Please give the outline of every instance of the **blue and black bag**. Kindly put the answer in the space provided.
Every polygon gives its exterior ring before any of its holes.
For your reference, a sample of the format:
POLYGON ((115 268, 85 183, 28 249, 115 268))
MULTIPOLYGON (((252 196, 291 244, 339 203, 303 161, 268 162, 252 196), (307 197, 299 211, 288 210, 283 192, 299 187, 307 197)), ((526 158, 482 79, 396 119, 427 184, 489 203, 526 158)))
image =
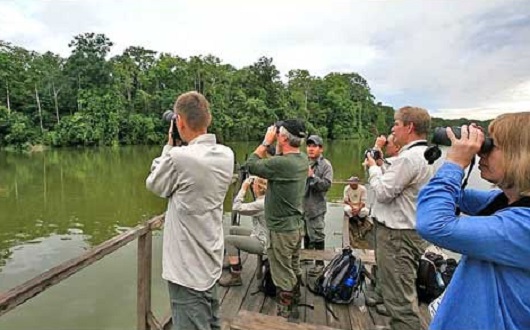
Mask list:
POLYGON ((359 293, 365 280, 364 269, 361 259, 353 255, 351 248, 347 247, 342 250, 342 253, 334 257, 331 261, 324 269, 321 275, 316 278, 314 282, 308 285, 309 290, 316 294, 323 296, 327 302, 339 304, 349 304, 354 300, 355 295, 359 293))

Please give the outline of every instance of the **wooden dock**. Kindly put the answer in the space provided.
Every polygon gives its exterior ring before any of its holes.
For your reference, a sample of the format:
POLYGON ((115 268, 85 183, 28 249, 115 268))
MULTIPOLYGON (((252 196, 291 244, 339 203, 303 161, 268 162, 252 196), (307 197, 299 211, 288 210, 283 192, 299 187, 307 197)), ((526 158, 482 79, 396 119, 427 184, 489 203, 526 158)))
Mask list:
MULTIPOLYGON (((238 287, 221 288, 220 292, 221 306, 221 315, 224 330, 233 329, 241 330, 288 329, 292 330, 299 329, 346 329, 350 330, 373 329, 389 329, 389 318, 378 314, 375 308, 364 306, 364 293, 360 294, 350 305, 341 305, 328 303, 320 296, 316 296, 305 287, 302 287, 302 296, 301 303, 314 306, 314 310, 304 306, 299 307, 300 324, 290 323, 280 317, 275 317, 276 305, 273 298, 265 297, 264 293, 256 293, 258 284, 256 274, 257 256, 246 254, 242 256, 243 269, 242 273, 243 285, 238 287)), ((330 259, 337 252, 328 250, 323 253, 303 250, 302 258, 330 259)), ((369 270, 374 262, 373 250, 354 250, 355 254, 359 255, 369 270)), ((429 319, 428 312, 425 305, 421 305, 422 319, 422 328, 427 330, 429 319)), ((304 279, 306 284, 308 280, 307 271, 311 265, 303 265, 304 279)), ((367 290, 371 286, 367 278, 367 290)))

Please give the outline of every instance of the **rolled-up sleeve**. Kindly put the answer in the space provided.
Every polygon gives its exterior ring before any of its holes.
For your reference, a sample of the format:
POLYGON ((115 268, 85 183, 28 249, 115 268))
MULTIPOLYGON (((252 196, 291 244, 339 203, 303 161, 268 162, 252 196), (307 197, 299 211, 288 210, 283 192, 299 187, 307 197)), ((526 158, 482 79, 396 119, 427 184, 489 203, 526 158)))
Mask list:
POLYGON ((170 154, 172 147, 168 145, 166 145, 163 150, 161 156, 153 160, 150 173, 146 180, 146 188, 159 196, 165 198, 170 197, 175 190, 177 183, 177 170, 173 159, 170 154))
POLYGON ((240 191, 236 197, 233 203, 232 209, 242 215, 249 216, 253 216, 260 213, 264 211, 264 199, 262 198, 252 202, 248 203, 243 203, 245 194, 243 191, 240 191))
POLYGON ((400 157, 395 159, 391 166, 383 173, 382 169, 377 166, 371 166, 369 169, 369 183, 375 194, 376 200, 381 203, 388 203, 400 195, 413 179, 415 171, 415 166, 408 158, 400 157))

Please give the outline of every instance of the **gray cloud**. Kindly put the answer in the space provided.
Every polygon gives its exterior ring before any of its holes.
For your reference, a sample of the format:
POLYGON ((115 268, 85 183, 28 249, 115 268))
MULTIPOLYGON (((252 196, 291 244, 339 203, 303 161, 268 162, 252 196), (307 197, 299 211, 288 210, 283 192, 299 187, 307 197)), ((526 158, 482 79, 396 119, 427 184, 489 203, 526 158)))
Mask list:
POLYGON ((319 2, 270 0, 264 4, 240 0, 157 2, 108 0, 104 1, 35 1, 22 4, 13 1, 0 3, 0 10, 8 8, 14 18, 0 17, 0 35, 17 44, 40 51, 51 50, 67 56, 69 52, 67 45, 74 35, 85 32, 103 32, 116 44, 112 52, 119 52, 131 45, 139 45, 155 50, 186 56, 211 53, 238 67, 251 64, 261 56, 274 57, 274 61, 284 75, 290 69, 305 68, 315 75, 324 75, 332 71, 361 73, 368 80, 377 99, 397 107, 406 104, 423 105, 438 114, 446 116, 474 115, 478 117, 494 116, 500 108, 512 111, 530 108, 530 63, 525 56, 530 50, 530 2, 524 1, 409 1, 368 2, 334 1, 319 2))

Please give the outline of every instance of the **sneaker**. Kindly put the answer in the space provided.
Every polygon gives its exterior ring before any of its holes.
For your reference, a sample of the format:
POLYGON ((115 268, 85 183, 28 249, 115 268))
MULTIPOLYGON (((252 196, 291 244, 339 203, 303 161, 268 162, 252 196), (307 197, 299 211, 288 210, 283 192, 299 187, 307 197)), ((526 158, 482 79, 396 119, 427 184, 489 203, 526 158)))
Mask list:
POLYGON ((376 311, 378 314, 390 317, 390 314, 386 308, 384 304, 380 304, 376 305, 376 311))
POLYGON ((227 273, 222 276, 219 280, 219 285, 224 286, 222 287, 240 286, 242 285, 242 281, 240 273, 227 273))

